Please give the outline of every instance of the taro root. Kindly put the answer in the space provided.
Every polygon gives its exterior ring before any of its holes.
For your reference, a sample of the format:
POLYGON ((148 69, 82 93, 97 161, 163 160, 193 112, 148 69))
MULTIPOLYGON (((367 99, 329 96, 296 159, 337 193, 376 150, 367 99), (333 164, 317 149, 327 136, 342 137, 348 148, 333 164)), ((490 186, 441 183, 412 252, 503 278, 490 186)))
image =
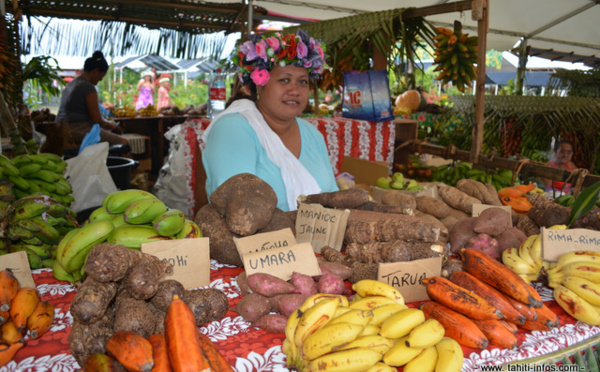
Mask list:
POLYGON ((186 290, 183 296, 183 300, 191 309, 194 315, 197 326, 203 326, 209 322, 218 320, 224 317, 228 309, 228 298, 223 292, 215 288, 208 288, 204 289, 196 289, 186 290))
POLYGON ((132 331, 144 337, 150 336, 155 331, 155 319, 153 311, 144 300, 141 300, 130 297, 126 290, 120 290, 115 302, 116 302, 116 307, 114 325, 114 332, 121 331, 132 331))
POLYGON ((101 283, 96 281, 89 276, 78 288, 75 297, 72 302, 70 311, 74 319, 82 323, 92 323, 97 321, 104 316, 111 302, 116 295, 118 287, 118 283, 114 282, 101 283))
POLYGON ((184 286, 179 282, 175 280, 171 279, 167 279, 162 281, 158 284, 158 288, 155 294, 150 300, 153 306, 162 311, 167 311, 169 306, 173 299, 173 295, 177 294, 181 298, 183 298, 185 291, 184 286))

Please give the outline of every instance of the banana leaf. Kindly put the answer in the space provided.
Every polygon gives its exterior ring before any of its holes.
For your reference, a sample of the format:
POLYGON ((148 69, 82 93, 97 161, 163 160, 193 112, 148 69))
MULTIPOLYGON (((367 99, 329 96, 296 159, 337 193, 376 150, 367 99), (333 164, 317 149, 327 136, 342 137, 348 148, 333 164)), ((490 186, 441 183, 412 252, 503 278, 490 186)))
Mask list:
POLYGON ((570 220, 568 226, 570 226, 573 222, 587 213, 595 206, 597 201, 600 194, 600 180, 591 186, 585 189, 579 194, 574 203, 572 207, 571 215, 570 220))

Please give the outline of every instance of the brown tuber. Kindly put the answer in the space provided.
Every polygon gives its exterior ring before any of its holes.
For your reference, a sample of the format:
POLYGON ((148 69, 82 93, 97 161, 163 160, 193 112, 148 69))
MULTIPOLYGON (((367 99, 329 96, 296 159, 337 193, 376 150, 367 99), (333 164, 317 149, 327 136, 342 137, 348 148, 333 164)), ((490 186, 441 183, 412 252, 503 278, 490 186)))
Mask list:
POLYGON ((197 326, 203 326, 209 322, 218 320, 224 317, 228 309, 228 298, 223 292, 215 288, 207 288, 205 289, 196 289, 186 290, 182 299, 191 309, 195 319, 197 326))
POLYGON ((126 290, 120 289, 115 301, 116 307, 113 332, 122 331, 132 331, 144 337, 147 337, 154 333, 155 327, 155 319, 153 311, 144 300, 136 299, 129 296, 126 290))
POLYGON ((82 323, 90 323, 95 322, 102 318, 106 312, 111 302, 115 298, 118 287, 118 283, 114 282, 101 283, 96 281, 89 276, 78 288, 75 297, 72 302, 70 311, 74 319, 82 323))
POLYGON ((229 229, 223 217, 218 212, 212 204, 206 204, 198 210, 195 219, 196 224, 200 227, 204 237, 210 238, 210 257, 226 264, 240 266, 244 266, 235 244, 234 237, 241 237, 232 233, 229 229))
POLYGON ((185 291, 184 286, 178 281, 171 279, 167 279, 162 281, 158 284, 158 288, 155 294, 150 298, 150 302, 153 306, 159 310, 166 312, 173 298, 173 295, 177 294, 179 298, 183 298, 185 291))
POLYGON ((267 314, 271 311, 271 306, 267 297, 256 293, 252 293, 243 297, 238 303, 236 307, 232 309, 234 311, 238 313, 247 321, 252 323, 256 321, 261 317, 267 314))
POLYGON ((319 204, 325 207, 341 209, 351 209, 356 208, 365 203, 369 202, 371 199, 369 193, 365 190, 358 188, 349 188, 351 189, 340 190, 338 191, 307 195, 303 201, 304 203, 313 204, 319 204))

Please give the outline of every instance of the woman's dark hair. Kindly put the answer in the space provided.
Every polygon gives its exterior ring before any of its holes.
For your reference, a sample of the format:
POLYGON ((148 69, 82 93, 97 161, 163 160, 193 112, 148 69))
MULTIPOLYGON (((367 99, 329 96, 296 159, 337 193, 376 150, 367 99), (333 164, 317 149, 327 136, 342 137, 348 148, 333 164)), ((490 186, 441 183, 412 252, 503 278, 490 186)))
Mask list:
POLYGON ((574 146, 572 142, 572 141, 564 139, 557 141, 554 148, 555 153, 560 148, 561 144, 568 144, 570 145, 572 150, 574 150, 574 146))
POLYGON ((89 72, 97 68, 100 72, 105 72, 108 70, 109 66, 101 51, 95 51, 91 57, 86 59, 84 65, 84 71, 89 72))

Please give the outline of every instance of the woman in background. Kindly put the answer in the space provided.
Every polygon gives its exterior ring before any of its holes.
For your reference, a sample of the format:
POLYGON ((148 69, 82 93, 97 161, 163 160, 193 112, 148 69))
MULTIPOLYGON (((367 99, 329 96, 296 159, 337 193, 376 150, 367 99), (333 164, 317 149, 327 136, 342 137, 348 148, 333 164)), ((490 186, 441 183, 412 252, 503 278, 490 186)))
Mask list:
MULTIPOLYGON (((554 158, 548 162, 548 165, 552 167, 571 171, 578 169, 572 161, 574 147, 572 142, 568 140, 560 140, 556 142, 554 150, 555 154, 554 158)), ((571 184, 554 180, 546 179, 542 179, 546 186, 547 191, 553 191, 551 190, 561 191, 565 193, 569 193, 571 188, 571 184)))
POLYGON ((163 108, 168 107, 170 104, 169 91, 169 83, 170 79, 167 77, 163 77, 159 79, 159 83, 160 85, 158 90, 157 109, 159 111, 163 108))
POLYGON ((138 82, 137 89, 139 93, 138 99, 136 105, 136 110, 139 110, 148 106, 154 104, 153 95, 155 91, 154 80, 154 73, 150 71, 146 71, 142 73, 142 79, 138 82))

